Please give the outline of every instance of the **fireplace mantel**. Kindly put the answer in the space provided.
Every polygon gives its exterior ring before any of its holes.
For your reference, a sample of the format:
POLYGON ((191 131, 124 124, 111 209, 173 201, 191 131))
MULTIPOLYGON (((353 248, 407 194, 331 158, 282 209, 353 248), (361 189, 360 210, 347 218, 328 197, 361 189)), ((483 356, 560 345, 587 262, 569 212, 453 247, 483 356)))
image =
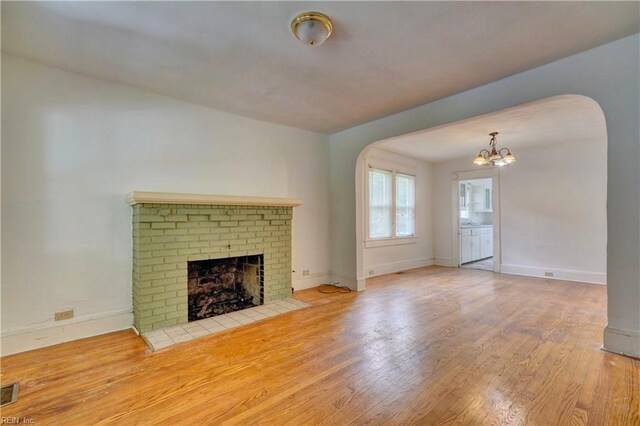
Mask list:
POLYGON ((216 195, 181 193, 151 192, 134 191, 127 194, 125 199, 128 205, 143 204, 181 204, 204 205, 248 206, 270 206, 297 207, 302 204, 302 200, 289 198, 254 197, 248 196, 238 196, 216 195))

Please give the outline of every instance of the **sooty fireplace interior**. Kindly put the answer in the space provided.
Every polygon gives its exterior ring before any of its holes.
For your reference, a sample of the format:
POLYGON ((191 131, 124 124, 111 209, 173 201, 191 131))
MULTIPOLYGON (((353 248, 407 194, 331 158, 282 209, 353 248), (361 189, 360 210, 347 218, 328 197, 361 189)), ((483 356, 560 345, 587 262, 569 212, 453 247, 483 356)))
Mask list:
POLYGON ((263 255, 253 255, 188 262, 188 316, 189 322, 244 309, 263 304, 264 296, 264 287, 263 283, 264 271, 263 255))

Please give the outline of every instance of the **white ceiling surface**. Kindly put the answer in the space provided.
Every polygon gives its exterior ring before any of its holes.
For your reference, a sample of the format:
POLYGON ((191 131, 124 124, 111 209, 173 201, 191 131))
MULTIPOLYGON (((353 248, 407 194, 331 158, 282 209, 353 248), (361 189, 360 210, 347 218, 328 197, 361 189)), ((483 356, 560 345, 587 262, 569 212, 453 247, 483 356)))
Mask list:
POLYGON ((497 142, 498 148, 509 147, 517 158, 519 149, 527 147, 541 146, 579 140, 607 143, 606 124, 603 113, 599 105, 588 97, 573 95, 564 95, 549 98, 451 124, 390 139, 375 145, 375 147, 425 161, 435 163, 461 158, 469 158, 469 164, 482 148, 489 148, 490 132, 498 131, 497 142))
POLYGON ((2 2, 2 51, 89 76, 117 82, 264 121, 329 133, 475 87, 639 31, 639 2, 219 2, 2 2), (302 44, 290 34, 289 23, 294 16, 307 9, 326 13, 334 20, 334 34, 324 45, 312 48, 302 44))

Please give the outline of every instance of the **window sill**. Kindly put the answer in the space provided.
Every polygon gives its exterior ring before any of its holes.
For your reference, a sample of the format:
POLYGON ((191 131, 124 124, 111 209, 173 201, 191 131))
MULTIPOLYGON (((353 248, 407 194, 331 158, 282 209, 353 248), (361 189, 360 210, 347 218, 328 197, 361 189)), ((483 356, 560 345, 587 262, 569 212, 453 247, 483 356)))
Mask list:
POLYGON ((418 236, 410 236, 412 237, 407 237, 385 238, 379 239, 365 240, 365 248, 370 248, 392 246, 412 244, 416 244, 418 240, 418 236))

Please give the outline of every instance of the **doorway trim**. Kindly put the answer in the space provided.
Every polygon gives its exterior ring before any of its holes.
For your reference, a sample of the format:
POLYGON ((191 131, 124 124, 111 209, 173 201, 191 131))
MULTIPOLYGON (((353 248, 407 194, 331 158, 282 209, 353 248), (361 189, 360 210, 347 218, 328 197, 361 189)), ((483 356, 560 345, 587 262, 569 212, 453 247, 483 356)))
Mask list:
POLYGON ((492 178, 492 184, 493 224, 493 272, 499 273, 501 270, 502 257, 501 259, 501 245, 500 194, 500 169, 496 167, 492 167, 487 169, 455 172, 451 174, 452 214, 451 224, 452 256, 451 254, 452 263, 450 266, 459 268, 461 266, 460 261, 460 204, 459 199, 460 195, 459 186, 459 181, 478 179, 492 178))

